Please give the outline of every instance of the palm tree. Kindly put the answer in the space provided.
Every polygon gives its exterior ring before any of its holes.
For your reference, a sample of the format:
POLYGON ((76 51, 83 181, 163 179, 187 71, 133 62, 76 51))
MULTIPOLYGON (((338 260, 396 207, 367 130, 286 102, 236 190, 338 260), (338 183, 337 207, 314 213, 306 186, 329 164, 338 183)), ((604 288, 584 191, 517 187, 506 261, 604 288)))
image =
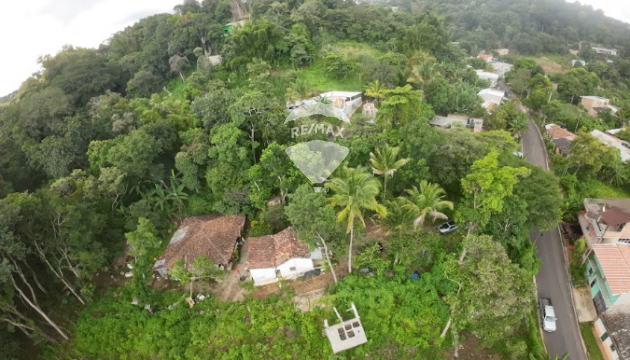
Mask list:
POLYGON ((427 215, 435 220, 436 219, 449 219, 441 210, 446 209, 453 209, 453 202, 445 200, 444 199, 446 193, 439 185, 430 183, 423 179, 420 183, 420 189, 414 186, 411 190, 407 190, 409 197, 404 199, 406 208, 412 211, 415 217, 413 223, 415 230, 419 224, 423 224, 427 215))
POLYGON ((385 203, 387 210, 387 217, 381 218, 379 222, 387 232, 389 234, 393 233, 398 234, 402 234, 407 233, 412 230, 411 225, 414 219, 414 213, 407 207, 405 207, 406 201, 400 197, 394 200, 389 200, 385 203))
POLYGON ((435 76, 436 72, 436 62, 428 60, 424 60, 418 65, 414 66, 411 70, 411 76, 406 81, 410 83, 421 84, 421 88, 423 91, 426 84, 435 76))
POLYGON ((373 174, 383 176, 384 180, 382 201, 385 201, 386 193, 387 176, 393 176, 395 172, 407 163, 410 159, 398 159, 398 155, 400 150, 399 147, 391 147, 387 144, 381 149, 375 149, 376 154, 370 152, 370 159, 373 169, 373 174))
POLYGON ((385 207, 377 202, 376 198, 380 189, 380 182, 370 174, 362 167, 355 168, 341 168, 341 176, 334 178, 324 186, 334 191, 334 195, 327 199, 332 205, 341 207, 341 211, 337 215, 339 223, 348 220, 347 231, 350 235, 350 241, 348 259, 348 272, 352 272, 352 250, 355 220, 359 220, 361 225, 365 228, 365 223, 363 215, 363 210, 373 210, 383 217, 387 216, 387 211, 385 207))
POLYGON ((387 89, 381 85, 378 79, 368 85, 368 87, 365 92, 366 95, 375 99, 376 99, 377 105, 380 105, 380 101, 384 96, 387 89))
POLYGON ((522 133, 527 132, 529 128, 529 124, 528 119, 524 116, 516 116, 514 119, 509 122, 510 129, 512 134, 513 135, 519 138, 520 138, 522 133))

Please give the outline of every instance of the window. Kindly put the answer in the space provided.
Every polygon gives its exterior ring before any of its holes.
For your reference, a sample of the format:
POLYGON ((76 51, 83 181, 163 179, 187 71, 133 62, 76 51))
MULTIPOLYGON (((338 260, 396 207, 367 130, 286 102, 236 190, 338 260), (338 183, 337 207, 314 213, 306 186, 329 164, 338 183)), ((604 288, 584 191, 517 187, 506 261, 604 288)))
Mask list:
POLYGON ((589 267, 588 271, 589 275, 592 275, 594 272, 593 268, 591 267, 589 267))
POLYGON ((607 332, 604 332, 601 336, 600 338, 602 342, 609 338, 609 336, 607 332))
POLYGON ((593 279, 591 283, 590 284, 591 287, 594 287, 596 283, 596 279, 593 279))
POLYGON ((611 344, 610 346, 611 352, 615 352, 616 350, 615 346, 613 345, 615 344, 611 344))
POLYGON ((626 238, 620 238, 618 242, 628 244, 630 244, 630 239, 626 238))

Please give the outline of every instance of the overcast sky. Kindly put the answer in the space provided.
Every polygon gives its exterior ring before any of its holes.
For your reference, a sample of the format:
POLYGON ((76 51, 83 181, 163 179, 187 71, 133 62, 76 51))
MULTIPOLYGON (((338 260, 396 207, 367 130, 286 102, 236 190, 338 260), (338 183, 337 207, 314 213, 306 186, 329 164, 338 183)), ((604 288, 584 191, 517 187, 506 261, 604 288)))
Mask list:
MULTIPOLYGON (((0 26, 0 97, 18 88, 27 77, 39 70, 37 59, 39 55, 56 54, 64 44, 86 47, 96 47, 114 33, 142 18, 156 13, 173 12, 173 7, 181 2, 181 0, 40 0, 18 1, 0 0, 0 13, 3 17, 0 26)), ((607 15, 630 23, 630 3, 626 0, 580 0, 584 4, 590 4, 597 8, 601 8, 607 15)))

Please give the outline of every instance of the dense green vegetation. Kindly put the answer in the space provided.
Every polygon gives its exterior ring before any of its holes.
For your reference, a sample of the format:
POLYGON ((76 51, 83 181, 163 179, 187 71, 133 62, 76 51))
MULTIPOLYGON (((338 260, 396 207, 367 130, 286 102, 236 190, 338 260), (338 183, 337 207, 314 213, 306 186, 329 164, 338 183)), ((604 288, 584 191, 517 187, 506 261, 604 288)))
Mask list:
MULTIPOLYGON (((472 12, 462 3, 407 1, 394 13, 389 3, 359 4, 345 1, 242 2, 227 0, 185 0, 174 13, 150 16, 119 32, 97 50, 68 47, 40 59, 42 71, 25 81, 17 93, 0 104, 0 285, 0 344, 8 358, 24 358, 23 348, 42 358, 131 359, 182 359, 375 358, 439 359, 458 348, 464 338, 473 337, 488 351, 513 360, 545 355, 536 327, 532 277, 540 267, 528 235, 532 229, 547 229, 589 191, 603 193, 628 180, 618 158, 580 132, 583 151, 553 162, 561 180, 514 155, 528 123, 517 102, 509 102, 486 114, 476 93, 489 85, 465 65, 484 66, 466 56, 502 45, 529 53, 565 51, 565 44, 582 40, 627 49, 627 36, 601 37, 620 25, 572 3, 564 6, 587 14, 582 24, 568 23, 563 12, 556 21, 536 3, 528 6, 494 1, 472 12), (186 216, 209 214, 247 214, 249 236, 275 233, 291 225, 310 246, 326 245, 332 255, 327 270, 347 267, 349 274, 335 280, 318 305, 306 313, 295 309, 291 287, 260 301, 248 296, 242 302, 222 302, 212 296, 191 309, 183 300, 197 283, 209 283, 226 275, 204 258, 178 263, 173 273, 182 283, 173 290, 160 292, 147 285, 154 259, 162 252, 171 233, 186 216), (285 155, 285 148, 310 139, 333 140, 322 133, 292 138, 285 104, 334 90, 362 91, 364 101, 375 101, 379 110, 374 122, 357 112, 338 143, 351 151, 324 186, 331 191, 314 193, 310 182, 285 155), (322 333, 324 319, 335 320, 331 305, 346 310, 351 301, 357 305, 370 342, 335 356, 322 333), (484 117, 486 132, 475 133, 461 126, 445 131, 428 125, 433 115, 450 113, 484 117), (98 280, 115 273, 108 264, 128 245, 135 276, 122 287, 98 280), (389 234, 383 254, 367 241, 366 228, 371 222, 389 234), (433 221, 456 218, 462 229, 447 236, 436 235, 433 221), (222 25, 236 19, 249 19, 224 37, 222 25), (604 154, 596 162, 585 153, 597 150, 604 154), (362 268, 372 268, 374 277, 352 271, 362 268), (207 57, 220 54, 223 62, 213 65, 207 57), (563 203, 560 184, 569 198, 563 203), (507 34, 501 40, 490 32, 507 34), (276 197, 280 205, 267 206, 276 197)), ((538 117, 586 130, 621 126, 619 119, 605 114, 595 120, 579 112, 575 90, 608 95, 627 113, 628 89, 625 58, 610 64, 594 55, 588 67, 548 77, 531 59, 507 58, 515 65, 507 77, 516 94, 538 117)), ((313 163, 324 160, 305 153, 313 163)), ((335 125, 335 119, 317 118, 335 125)))

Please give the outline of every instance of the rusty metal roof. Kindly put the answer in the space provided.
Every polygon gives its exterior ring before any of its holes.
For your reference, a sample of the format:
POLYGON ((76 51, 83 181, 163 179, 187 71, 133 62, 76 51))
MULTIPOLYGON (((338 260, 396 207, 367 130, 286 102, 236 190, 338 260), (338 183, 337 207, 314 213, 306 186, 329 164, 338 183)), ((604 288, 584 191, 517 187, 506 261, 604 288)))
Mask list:
POLYGON ((174 234, 169 244, 162 255, 155 264, 154 269, 165 267, 171 269, 178 259, 182 258, 189 266, 198 256, 205 255, 217 265, 228 263, 232 255, 235 248, 236 242, 241 235, 242 230, 245 224, 245 215, 216 216, 208 215, 186 218, 174 234))

